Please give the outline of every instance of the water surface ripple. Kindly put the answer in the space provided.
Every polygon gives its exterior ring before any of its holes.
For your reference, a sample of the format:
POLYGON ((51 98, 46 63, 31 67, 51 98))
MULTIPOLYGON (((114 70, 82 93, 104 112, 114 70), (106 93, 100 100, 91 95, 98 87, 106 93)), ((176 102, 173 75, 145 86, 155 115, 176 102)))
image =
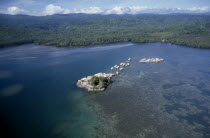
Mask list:
POLYGON ((0 50, 0 79, 0 125, 2 137, 16 137, 27 138, 48 137, 52 138, 87 137, 135 137, 139 138, 176 137, 191 138, 210 137, 210 50, 184 47, 174 45, 166 43, 150 43, 146 44, 124 43, 114 44, 94 47, 80 48, 62 48, 39 46, 30 44, 17 47, 7 48, 0 50), (90 93, 76 87, 75 83, 79 78, 100 72, 111 72, 110 67, 127 60, 128 57, 132 58, 131 62, 131 66, 126 68, 118 77, 114 78, 112 85, 108 87, 106 91, 101 93, 90 93), (156 64, 152 63, 147 64, 139 63, 140 58, 153 58, 151 57, 165 58, 164 62, 156 64))

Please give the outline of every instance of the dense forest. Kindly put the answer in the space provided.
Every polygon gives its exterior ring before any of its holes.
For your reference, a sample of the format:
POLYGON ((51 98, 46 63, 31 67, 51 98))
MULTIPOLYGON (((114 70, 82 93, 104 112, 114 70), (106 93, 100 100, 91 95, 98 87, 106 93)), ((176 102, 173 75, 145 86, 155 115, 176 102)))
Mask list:
POLYGON ((201 48, 210 48, 210 15, 201 15, 179 14, 158 15, 152 14, 126 15, 118 15, 76 14, 41 16, 40 17, 23 15, 8 15, 0 14, 0 47, 4 47, 12 45, 16 45, 28 43, 32 43, 46 45, 54 45, 59 47, 70 46, 82 46, 102 44, 117 42, 135 42, 139 43, 156 42, 162 41, 180 45, 183 45, 201 48))

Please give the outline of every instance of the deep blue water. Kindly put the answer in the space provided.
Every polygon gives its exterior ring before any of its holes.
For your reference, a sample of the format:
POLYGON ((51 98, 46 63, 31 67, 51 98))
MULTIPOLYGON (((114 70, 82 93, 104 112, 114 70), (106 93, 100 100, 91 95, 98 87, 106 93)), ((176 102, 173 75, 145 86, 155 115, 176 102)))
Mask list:
POLYGON ((24 45, 10 48, 0 49, 0 137, 7 137, 26 138, 49 137, 99 137, 103 136, 108 137, 168 137, 210 137, 210 50, 184 47, 163 43, 133 44, 135 43, 118 43, 120 44, 107 45, 83 48, 59 48, 46 46, 24 45), (114 78, 113 83, 105 92, 92 94, 76 87, 77 80, 85 76, 91 75, 100 72, 110 72, 110 67, 121 62, 126 61, 128 57, 132 57, 131 66, 125 69, 119 77, 114 78), (142 58, 150 58, 153 57, 158 57, 166 59, 163 63, 157 64, 144 64, 137 62, 142 58), (92 109, 94 105, 98 105, 97 108, 92 109))

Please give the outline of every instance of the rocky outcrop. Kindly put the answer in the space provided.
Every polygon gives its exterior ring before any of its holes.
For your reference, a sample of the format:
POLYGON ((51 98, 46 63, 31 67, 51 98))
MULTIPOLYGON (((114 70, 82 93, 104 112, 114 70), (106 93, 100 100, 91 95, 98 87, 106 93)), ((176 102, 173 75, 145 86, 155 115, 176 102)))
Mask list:
POLYGON ((138 62, 147 63, 156 63, 163 62, 165 60, 161 58, 147 58, 149 59, 144 58, 142 59, 138 62))
POLYGON ((111 72, 115 72, 114 74, 112 73, 98 73, 92 76, 88 76, 79 80, 78 79, 77 85, 78 87, 83 88, 89 91, 104 91, 111 82, 111 78, 114 76, 120 75, 120 74, 124 69, 125 67, 130 66, 130 64, 131 58, 127 58, 129 59, 125 62, 120 63, 120 65, 116 65, 110 68, 113 71, 111 72))
POLYGON ((78 87, 83 88, 89 91, 104 91, 109 84, 110 84, 111 80, 112 77, 116 75, 117 74, 108 73, 110 74, 102 73, 99 73, 95 74, 96 75, 86 77, 79 80, 78 79, 77 85, 78 87))
POLYGON ((125 67, 130 66, 130 63, 126 62, 124 63, 120 63, 120 66, 125 67))
POLYGON ((129 59, 125 62, 123 62, 118 65, 116 65, 110 68, 112 71, 116 71, 115 75, 119 75, 121 71, 123 71, 125 67, 130 66, 130 64, 131 58, 127 58, 129 59))

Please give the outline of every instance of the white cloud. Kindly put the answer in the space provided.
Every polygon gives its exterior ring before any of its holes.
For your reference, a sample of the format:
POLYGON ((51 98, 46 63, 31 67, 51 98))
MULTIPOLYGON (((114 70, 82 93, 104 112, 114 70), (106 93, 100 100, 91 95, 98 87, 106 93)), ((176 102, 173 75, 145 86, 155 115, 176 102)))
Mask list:
POLYGON ((46 6, 44 10, 40 12, 36 11, 26 11, 17 7, 10 7, 5 11, 0 11, 0 13, 12 14, 13 15, 20 14, 24 14, 36 16, 41 16, 57 14, 62 14, 77 13, 96 14, 120 14, 118 15, 125 14, 132 14, 151 13, 161 14, 174 13, 201 13, 210 12, 210 7, 201 7, 183 8, 160 8, 141 6, 128 6, 126 7, 116 6, 112 8, 107 9, 98 7, 92 7, 81 9, 75 9, 70 11, 70 9, 63 8, 63 7, 51 4, 50 4, 46 6))
POLYGON ((62 8, 62 7, 51 4, 50 4, 46 6, 44 12, 43 10, 43 15, 47 15, 60 14, 66 14, 70 13, 70 10, 62 8))
POLYGON ((210 8, 208 7, 194 7, 190 8, 187 8, 187 10, 194 12, 206 12, 210 11, 210 8))
POLYGON ((84 9, 76 9, 72 12, 75 13, 79 13, 94 14, 137 14, 142 12, 143 13, 148 10, 152 10, 151 8, 145 7, 136 6, 126 7, 117 6, 115 7, 114 7, 110 9, 103 9, 99 7, 91 7, 84 9))
POLYGON ((148 10, 148 11, 156 8, 143 7, 135 6, 131 7, 130 6, 131 12, 131 14, 137 14, 143 12, 147 10, 148 10))
POLYGON ((108 14, 122 14, 126 13, 127 10, 127 13, 129 9, 125 7, 123 8, 124 7, 119 7, 117 6, 113 8, 106 11, 105 13, 108 14))
POLYGON ((90 8, 82 9, 78 9, 80 10, 76 9, 75 8, 74 13, 80 13, 93 14, 100 14, 104 13, 104 9, 103 11, 100 7, 88 7, 90 8))
POLYGON ((149 13, 165 14, 170 13, 201 13, 210 12, 210 8, 208 7, 200 7, 184 8, 155 8, 143 6, 144 7, 140 6, 133 6, 123 7, 117 6, 110 9, 106 10, 102 13, 109 14, 132 14, 149 13))
POLYGON ((10 7, 8 8, 6 13, 9 14, 13 15, 20 14, 25 14, 26 12, 26 11, 17 7, 13 6, 14 7, 10 7))
POLYGON ((147 11, 151 10, 151 8, 147 7, 136 6, 124 7, 117 6, 113 8, 106 11, 105 10, 105 14, 136 14, 143 13, 147 11))

